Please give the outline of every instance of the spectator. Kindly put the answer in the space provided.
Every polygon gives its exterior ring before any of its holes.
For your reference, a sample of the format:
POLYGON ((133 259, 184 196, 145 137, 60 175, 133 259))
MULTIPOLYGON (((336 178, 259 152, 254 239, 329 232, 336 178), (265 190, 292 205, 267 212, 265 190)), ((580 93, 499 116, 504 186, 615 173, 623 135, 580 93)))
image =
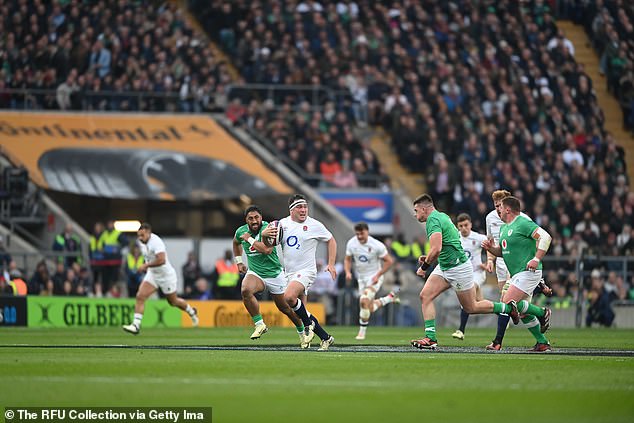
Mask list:
POLYGON ((231 250, 226 250, 223 257, 218 259, 215 264, 212 277, 213 285, 213 297, 217 299, 232 300, 241 299, 239 283, 240 279, 237 265, 233 261, 233 255, 231 250))
POLYGON ((591 288, 587 295, 589 306, 586 318, 586 327, 590 327, 594 323, 598 323, 606 327, 611 327, 615 317, 611 304, 610 294, 605 290, 603 281, 599 270, 593 269, 591 276, 591 288))
POLYGON ((66 253, 58 257, 58 262, 63 263, 65 267, 71 267, 76 262, 82 265, 81 244, 81 238, 74 232, 71 224, 67 224, 63 232, 57 235, 54 240, 52 250, 66 253))
POLYGON ((37 265, 36 269, 32 277, 28 282, 28 295, 39 295, 43 292, 51 296, 53 292, 53 283, 50 278, 49 272, 45 262, 41 260, 37 265))
POLYGON ((127 255, 126 260, 126 271, 127 281, 128 297, 134 298, 145 275, 146 274, 139 269, 144 262, 144 258, 141 254, 140 248, 135 244, 127 255))
POLYGON ((184 289, 186 296, 191 294, 194 288, 195 282, 201 277, 202 273, 198 260, 194 252, 190 251, 186 262, 182 267, 182 273, 184 284, 184 289))

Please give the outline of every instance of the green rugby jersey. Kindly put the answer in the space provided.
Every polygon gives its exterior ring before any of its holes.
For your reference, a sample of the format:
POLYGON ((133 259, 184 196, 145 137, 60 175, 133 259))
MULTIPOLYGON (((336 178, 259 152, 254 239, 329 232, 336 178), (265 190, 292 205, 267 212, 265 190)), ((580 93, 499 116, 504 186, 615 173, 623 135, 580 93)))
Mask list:
MULTIPOLYGON (((534 257, 537 250, 537 240, 531 237, 534 232, 539 226, 534 222, 522 216, 518 216, 511 222, 500 227, 500 240, 499 244, 502 249, 502 256, 509 272, 511 276, 523 271, 527 271, 526 267, 529 261, 534 257)), ((540 260, 537 270, 541 270, 543 267, 540 260)))
POLYGON ((442 248, 438 259, 438 263, 442 271, 447 270, 466 262, 468 259, 462 247, 460 237, 460 233, 447 214, 434 210, 428 217, 426 223, 426 232, 429 240, 433 233, 441 233, 442 237, 442 248))
MULTIPOLYGON (((246 241, 241 238, 244 233, 249 231, 249 225, 245 224, 236 230, 235 236, 235 240, 240 242, 247 256, 247 268, 262 278, 273 278, 278 276, 282 271, 282 266, 278 256, 276 248, 274 246, 272 253, 268 255, 257 251, 246 241)), ((268 222, 262 222, 262 226, 257 234, 250 233, 257 241, 262 241, 261 236, 262 231, 268 226, 268 222)))

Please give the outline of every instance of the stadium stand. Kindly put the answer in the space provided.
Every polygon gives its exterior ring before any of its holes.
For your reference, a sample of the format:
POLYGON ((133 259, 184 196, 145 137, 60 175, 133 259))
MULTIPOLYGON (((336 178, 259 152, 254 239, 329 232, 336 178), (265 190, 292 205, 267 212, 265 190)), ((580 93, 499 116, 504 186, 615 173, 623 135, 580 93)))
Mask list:
POLYGON ((582 24, 592 40, 593 47, 600 55, 600 73, 606 77, 607 89, 617 98, 623 113, 623 126, 634 133, 634 6, 629 2, 605 1, 607 2, 581 2, 567 11, 576 23, 582 24))
MULTIPOLYGON (((604 117, 593 93, 593 82, 574 58, 574 46, 557 26, 548 2, 534 1, 521 2, 407 1, 239 1, 189 1, 195 15, 229 56, 244 82, 269 86, 304 85, 308 90, 276 89, 273 100, 247 88, 230 90, 231 78, 226 65, 216 60, 201 34, 197 34, 173 3, 103 1, 98 3, 21 1, 2 6, 0 107, 26 109, 166 111, 200 112, 221 109, 235 125, 241 125, 285 158, 315 187, 389 187, 389 180, 375 154, 364 143, 357 130, 366 123, 382 126, 391 137, 393 148, 405 169, 426 174, 428 187, 441 207, 453 213, 469 212, 476 230, 483 231, 484 215, 493 207, 489 195, 497 187, 507 188, 524 201, 529 215, 553 234, 553 256, 578 256, 582 254, 625 255, 633 253, 631 228, 634 203, 621 146, 603 126, 604 117)), ((616 58, 619 72, 608 77, 618 94, 626 95, 632 48, 626 42, 610 53, 609 67, 616 58)), ((632 10, 609 6, 608 14, 584 10, 583 19, 616 20, 618 38, 626 41, 632 10)), ((553 279, 570 293, 574 281, 568 279, 575 265, 563 263, 553 279)))
MULTIPOLYGON (((617 255, 629 252, 616 243, 616 237, 631 220, 634 205, 622 147, 603 126, 604 117, 593 92, 593 82, 574 58, 574 46, 555 22, 552 3, 543 1, 479 3, 431 1, 418 3, 405 1, 239 2, 191 2, 197 16, 235 62, 246 82, 272 84, 309 84, 318 82, 334 90, 347 87, 353 98, 365 98, 367 121, 383 126, 391 136, 394 149, 406 169, 427 174, 427 186, 443 208, 454 213, 467 212, 474 218, 476 230, 484 231, 484 216, 493 206, 489 194, 498 187, 506 187, 525 202, 528 214, 555 235, 552 248, 555 256, 584 253, 588 254, 617 255)), ((315 166, 293 151, 287 127, 277 121, 272 129, 254 126, 310 172, 332 172, 332 166, 315 166)), ((618 57, 628 54, 621 45, 614 54, 618 57)), ((310 117, 298 123, 311 127, 310 117)), ((282 117, 293 113, 289 106, 282 117)), ((346 111, 335 102, 334 109, 346 111)))
POLYGON ((168 1, 159 5, 152 1, 125 2, 110 0, 99 2, 54 2, 28 1, 10 2, 0 8, 2 33, 0 44, 0 59, 2 63, 0 83, 0 105, 14 109, 109 110, 140 111, 172 111, 197 112, 217 109, 213 94, 222 85, 231 81, 225 65, 216 61, 202 34, 196 34, 179 8, 168 1))

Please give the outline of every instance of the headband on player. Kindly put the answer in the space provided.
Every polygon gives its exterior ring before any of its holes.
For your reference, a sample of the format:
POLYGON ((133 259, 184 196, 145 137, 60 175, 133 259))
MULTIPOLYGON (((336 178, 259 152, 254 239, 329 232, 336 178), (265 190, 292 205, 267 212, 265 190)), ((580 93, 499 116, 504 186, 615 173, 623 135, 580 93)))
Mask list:
POLYGON ((289 207, 289 211, 299 205, 307 205, 307 201, 304 199, 300 199, 296 200, 292 203, 291 203, 289 207))

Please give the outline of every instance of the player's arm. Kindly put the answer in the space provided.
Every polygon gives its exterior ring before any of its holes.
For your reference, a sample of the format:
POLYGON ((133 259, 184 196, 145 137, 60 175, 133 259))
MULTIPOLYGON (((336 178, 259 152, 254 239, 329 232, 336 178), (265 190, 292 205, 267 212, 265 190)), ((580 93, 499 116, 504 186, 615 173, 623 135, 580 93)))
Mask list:
POLYGON ((374 284, 374 283, 378 282, 379 278, 383 275, 389 270, 392 265, 394 261, 393 257, 388 253, 383 257, 381 257, 382 262, 382 266, 376 274, 372 279, 372 283, 374 284))
POLYGON ((331 275, 333 280, 336 280, 337 273, 335 267, 337 248, 337 244, 333 235, 327 242, 328 259, 327 270, 331 275))
POLYGON ((147 263, 143 263, 139 268, 140 271, 144 272, 149 268, 154 267, 158 267, 166 263, 166 254, 163 250, 163 252, 159 252, 157 253, 154 261, 147 263))
POLYGON ((533 239, 537 240, 537 249, 534 258, 529 261, 527 265, 527 269, 531 271, 535 271, 539 264, 549 248, 552 238, 548 232, 538 226, 533 232, 531 236, 533 239))
POLYGON ((238 267, 239 272, 242 273, 246 273, 247 269, 246 265, 243 262, 243 249, 241 244, 234 236, 233 241, 233 245, 232 245, 234 256, 234 263, 236 263, 238 267))
POLYGON ((348 255, 346 255, 344 259, 344 268, 346 281, 350 281, 352 279, 352 275, 351 271, 352 267, 352 257, 348 255))
POLYGON ((268 255, 273 251, 274 246, 268 246, 261 241, 256 241, 249 232, 247 232, 240 236, 245 241, 249 243, 253 248, 255 250, 260 253, 268 255))
MULTIPOLYGON (((495 241, 491 238, 488 238, 481 243, 481 247, 487 251, 487 268, 490 261, 494 261, 496 257, 502 257, 502 249, 500 245, 495 245, 495 241)), ((488 267, 487 270, 488 272, 488 267)))
POLYGON ((419 262, 420 266, 416 273, 419 276, 424 277, 427 270, 437 259, 440 254, 442 247, 442 232, 435 232, 430 235, 429 239, 430 247, 428 254, 419 258, 419 262))

